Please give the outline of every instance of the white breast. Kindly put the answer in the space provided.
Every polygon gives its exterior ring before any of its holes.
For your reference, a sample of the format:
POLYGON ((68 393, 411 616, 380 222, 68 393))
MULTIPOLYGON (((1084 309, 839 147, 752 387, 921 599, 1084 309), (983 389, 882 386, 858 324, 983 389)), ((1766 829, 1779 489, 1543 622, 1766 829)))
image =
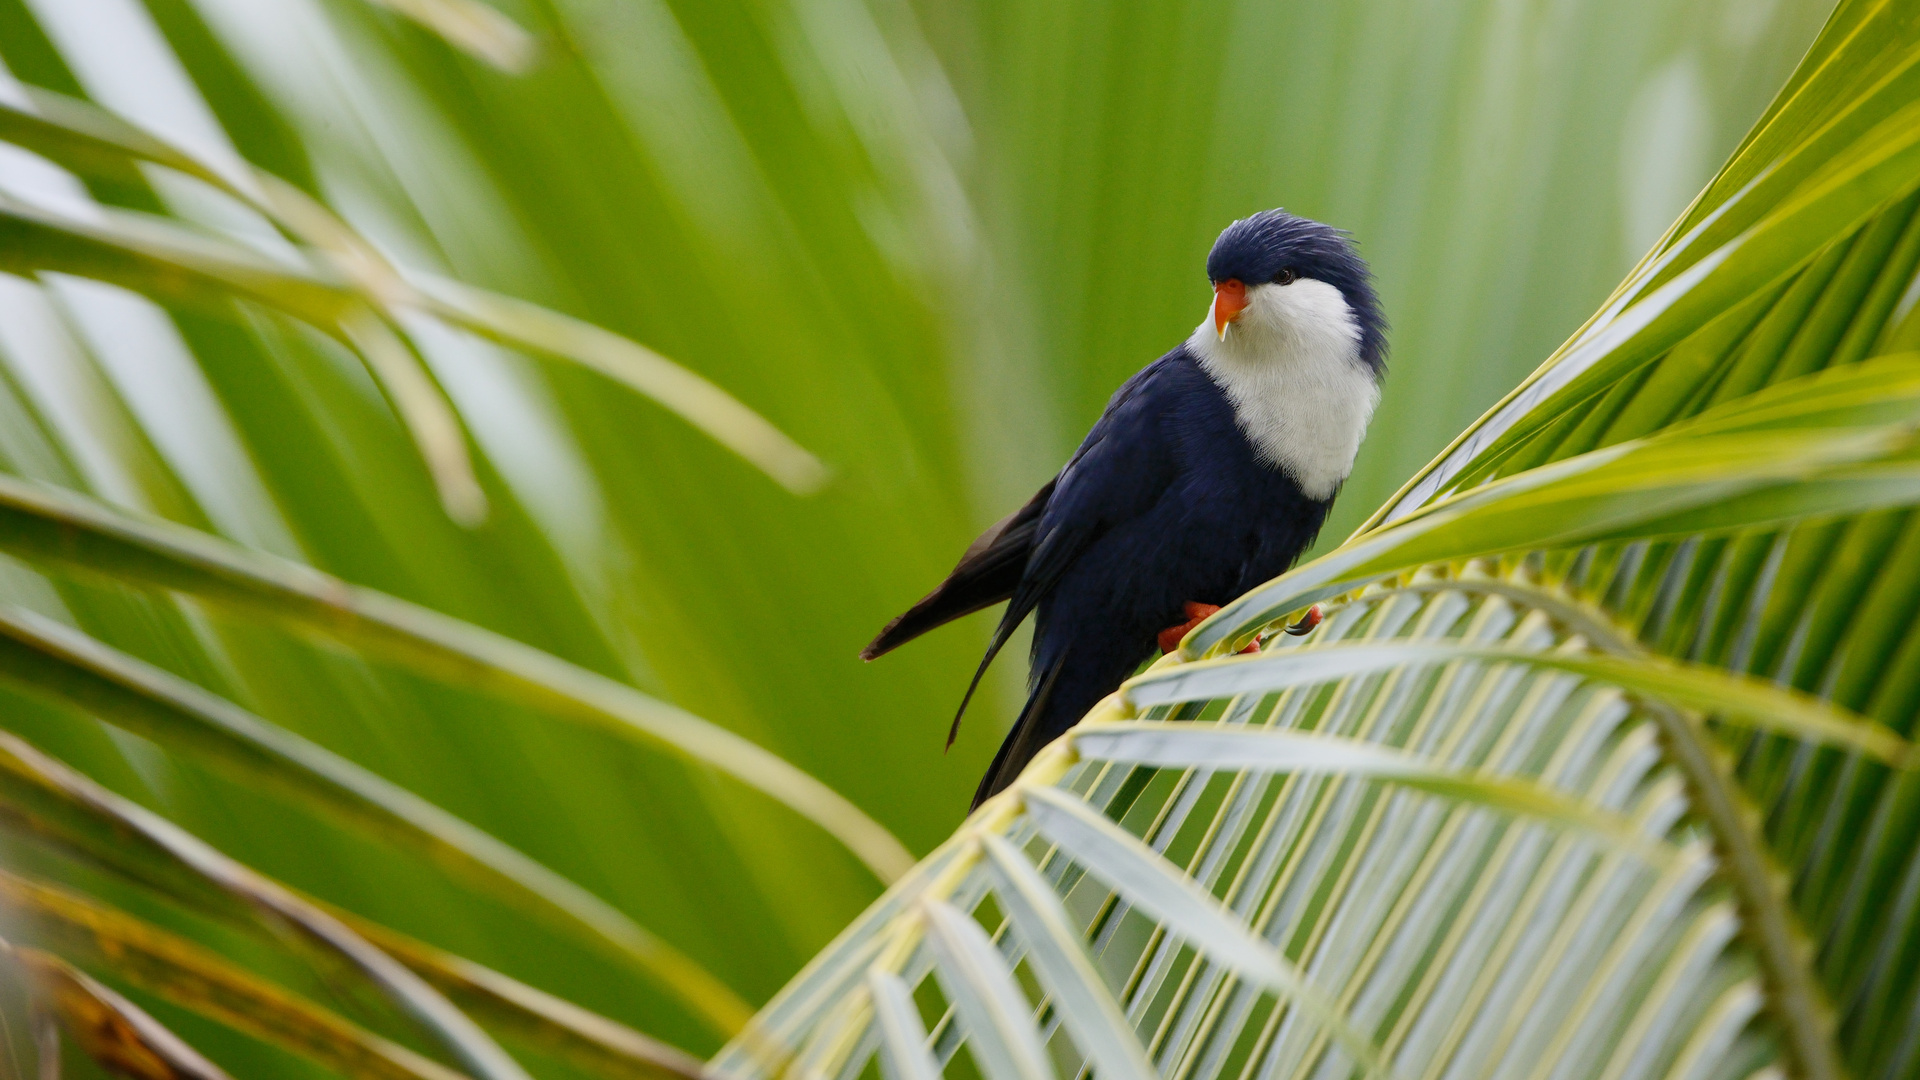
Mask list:
POLYGON ((1348 475, 1379 396, 1378 382, 1359 355, 1361 333, 1357 320, 1336 286, 1302 277, 1287 286, 1268 284, 1249 286, 1247 306, 1222 340, 1216 335, 1211 313, 1189 339, 1188 348, 1233 403, 1238 424, 1263 461, 1287 471, 1311 499, 1328 499, 1348 475))

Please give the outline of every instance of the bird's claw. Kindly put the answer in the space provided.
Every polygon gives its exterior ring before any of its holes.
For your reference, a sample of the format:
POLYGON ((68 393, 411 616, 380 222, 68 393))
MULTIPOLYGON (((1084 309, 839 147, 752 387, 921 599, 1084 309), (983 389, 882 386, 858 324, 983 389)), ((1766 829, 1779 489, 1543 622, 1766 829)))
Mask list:
POLYGON ((1309 607, 1299 620, 1286 628, 1285 632, 1292 636, 1303 636, 1309 633, 1319 625, 1323 617, 1320 607, 1316 604, 1309 607))
POLYGON ((1177 650, 1183 638, 1202 622, 1220 609, 1218 605, 1195 602, 1186 602, 1183 609, 1188 618, 1186 622, 1166 628, 1157 634, 1157 642, 1163 654, 1170 654, 1177 650))

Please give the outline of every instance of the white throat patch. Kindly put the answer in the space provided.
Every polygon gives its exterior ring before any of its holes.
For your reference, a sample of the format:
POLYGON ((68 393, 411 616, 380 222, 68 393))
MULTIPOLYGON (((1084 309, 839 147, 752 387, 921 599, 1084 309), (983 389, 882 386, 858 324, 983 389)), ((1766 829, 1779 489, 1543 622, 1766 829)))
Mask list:
POLYGON ((1188 349, 1233 403, 1237 423, 1263 461, 1288 473, 1311 499, 1325 500, 1348 475, 1379 396, 1377 381, 1359 354, 1361 328, 1337 286, 1303 277, 1287 285, 1248 285, 1246 307, 1230 325, 1224 341, 1217 336, 1211 312, 1188 340, 1188 349))

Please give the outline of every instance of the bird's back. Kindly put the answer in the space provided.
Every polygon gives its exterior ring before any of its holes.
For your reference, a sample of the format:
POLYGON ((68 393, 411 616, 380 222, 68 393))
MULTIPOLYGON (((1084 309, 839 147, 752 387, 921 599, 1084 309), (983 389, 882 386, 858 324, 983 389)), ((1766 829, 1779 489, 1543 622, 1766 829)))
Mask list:
POLYGON ((1311 543, 1324 519, 1326 504, 1307 498, 1288 473, 1263 461, 1237 422, 1233 403, 1182 345, 1143 370, 1122 388, 1059 477, 1036 530, 1034 553, 1020 587, 1035 592, 1038 611, 1030 676, 1030 699, 975 801, 1000 790, 1041 745, 1059 736, 1153 653, 1156 630, 1182 622, 1188 601, 1219 605, 1283 571, 1311 543))

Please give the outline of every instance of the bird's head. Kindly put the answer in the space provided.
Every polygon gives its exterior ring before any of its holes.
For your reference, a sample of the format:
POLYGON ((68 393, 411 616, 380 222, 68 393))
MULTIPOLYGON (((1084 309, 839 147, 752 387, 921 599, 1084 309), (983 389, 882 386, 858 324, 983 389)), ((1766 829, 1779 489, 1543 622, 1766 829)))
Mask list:
POLYGON ((1234 222, 1221 233, 1210 252, 1206 269, 1215 294, 1206 320, 1193 335, 1209 354, 1244 353, 1248 359, 1271 352, 1278 343, 1308 340, 1343 341, 1377 378, 1385 364, 1385 323, 1372 287, 1370 272, 1344 231, 1273 208, 1234 222))

